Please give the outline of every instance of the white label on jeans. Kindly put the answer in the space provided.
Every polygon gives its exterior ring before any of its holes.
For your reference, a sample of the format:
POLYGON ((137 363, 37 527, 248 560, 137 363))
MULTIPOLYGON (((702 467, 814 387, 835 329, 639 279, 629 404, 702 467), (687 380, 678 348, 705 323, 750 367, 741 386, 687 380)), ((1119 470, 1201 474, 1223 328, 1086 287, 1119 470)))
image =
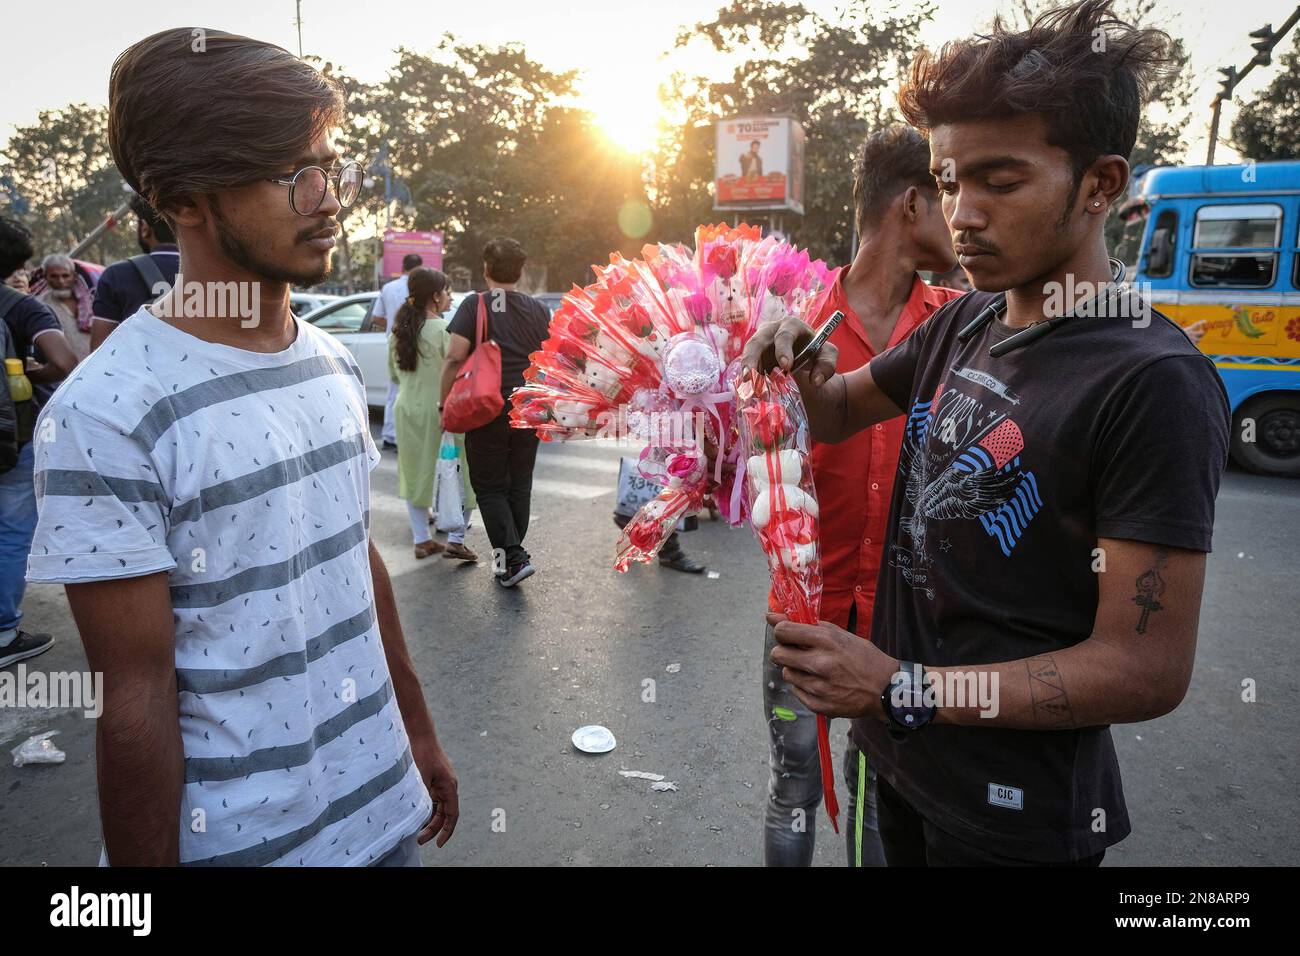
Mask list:
POLYGON ((988 783, 988 801, 990 805, 1000 806, 1016 810, 1023 810, 1023 791, 1019 788, 990 783, 988 783))

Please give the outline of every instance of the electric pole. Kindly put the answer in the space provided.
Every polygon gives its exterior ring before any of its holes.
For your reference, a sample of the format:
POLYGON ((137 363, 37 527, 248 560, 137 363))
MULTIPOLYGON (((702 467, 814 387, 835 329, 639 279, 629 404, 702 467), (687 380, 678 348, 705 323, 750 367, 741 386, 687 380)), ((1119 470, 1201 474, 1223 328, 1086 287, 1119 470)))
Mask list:
POLYGON ((301 29, 302 25, 301 14, 301 0, 295 0, 296 13, 295 22, 297 33, 299 57, 302 58, 303 54, 302 41, 302 34, 301 29))

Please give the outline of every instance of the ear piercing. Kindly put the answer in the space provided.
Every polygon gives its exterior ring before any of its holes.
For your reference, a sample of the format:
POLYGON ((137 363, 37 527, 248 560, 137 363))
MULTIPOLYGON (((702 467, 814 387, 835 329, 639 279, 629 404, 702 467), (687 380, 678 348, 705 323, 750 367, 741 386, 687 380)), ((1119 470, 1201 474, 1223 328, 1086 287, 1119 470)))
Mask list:
POLYGON ((1092 204, 1095 207, 1100 207, 1102 202, 1098 200, 1094 200, 1092 204))

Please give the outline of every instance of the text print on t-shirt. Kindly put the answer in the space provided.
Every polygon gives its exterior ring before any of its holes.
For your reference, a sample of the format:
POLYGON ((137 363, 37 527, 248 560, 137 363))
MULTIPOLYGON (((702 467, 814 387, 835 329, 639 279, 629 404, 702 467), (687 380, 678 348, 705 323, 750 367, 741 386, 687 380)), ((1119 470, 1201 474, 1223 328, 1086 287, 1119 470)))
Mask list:
POLYGON ((899 468, 905 483, 905 500, 899 515, 900 533, 891 546, 889 562, 912 588, 922 590, 930 600, 936 595, 931 569, 934 546, 945 552, 950 546, 945 538, 929 539, 930 521, 979 520, 993 547, 1008 558, 1030 522, 1043 505, 1033 472, 1023 466, 1024 438, 1012 414, 1020 399, 987 372, 953 367, 952 374, 977 386, 968 393, 966 384, 954 385, 949 378, 940 384, 929 401, 913 400, 906 425, 899 468), (985 404, 986 392, 995 396, 985 404))

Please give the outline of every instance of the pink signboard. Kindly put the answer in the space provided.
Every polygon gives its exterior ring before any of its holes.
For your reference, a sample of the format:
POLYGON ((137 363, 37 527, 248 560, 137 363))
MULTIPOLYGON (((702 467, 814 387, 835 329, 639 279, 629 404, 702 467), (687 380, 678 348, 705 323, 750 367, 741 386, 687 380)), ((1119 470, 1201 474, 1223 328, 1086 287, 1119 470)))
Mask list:
POLYGON ((383 259, 382 263, 384 280, 395 277, 402 273, 402 260, 407 254, 415 253, 422 257, 424 266, 441 270, 443 262, 443 234, 439 231, 404 231, 386 230, 384 234, 383 259))

